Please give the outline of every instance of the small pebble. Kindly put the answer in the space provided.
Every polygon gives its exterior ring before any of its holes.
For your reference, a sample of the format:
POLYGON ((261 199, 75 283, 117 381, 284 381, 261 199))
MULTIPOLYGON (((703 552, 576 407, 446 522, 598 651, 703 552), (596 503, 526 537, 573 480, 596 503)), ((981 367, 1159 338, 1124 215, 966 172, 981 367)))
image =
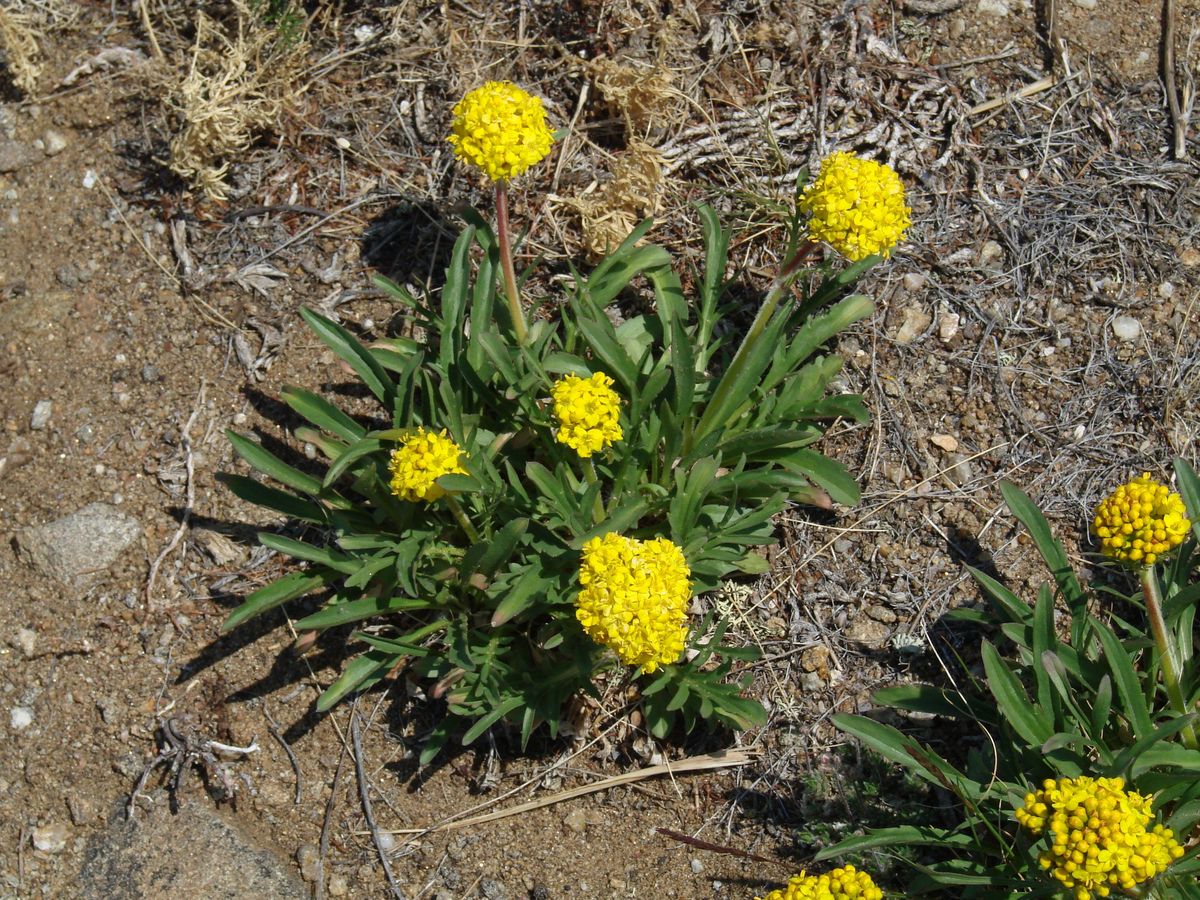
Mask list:
POLYGON ((67 138, 60 132, 53 129, 47 129, 42 136, 42 140, 44 147, 44 151, 47 156, 55 156, 67 147, 67 138))
POLYGON ((321 860, 319 848, 315 845, 306 843, 299 846, 296 852, 296 860, 299 865, 301 876, 304 881, 311 883, 315 881, 319 874, 321 860))
POLYGON ((349 892, 348 882, 345 876, 340 874, 334 874, 329 878, 328 887, 328 895, 332 897, 340 897, 347 896, 349 892))
POLYGON ((32 413, 30 423, 31 430, 41 430, 45 428, 49 422, 53 411, 53 403, 49 400, 40 400, 36 404, 32 413))
POLYGON ((1003 250, 1000 244, 992 239, 984 243, 979 251, 978 260, 979 265, 983 266, 1003 256, 1003 250))
POLYGON ((695 874, 700 874, 703 870, 703 864, 701 860, 697 858, 693 858, 690 862, 691 871, 695 874))
POLYGON ((23 707, 14 707, 10 713, 10 724, 13 730, 22 731, 31 725, 33 721, 33 714, 30 709, 23 707))
POLYGON ((948 452, 953 452, 957 450, 959 446, 959 442, 954 436, 947 434, 934 434, 929 439, 931 443, 948 452))
POLYGON ((902 280, 903 287, 908 291, 913 292, 921 290, 925 285, 927 280, 927 276, 921 273, 907 273, 902 280))
POLYGON ((16 645, 22 652, 26 658, 31 658, 35 653, 36 649, 37 633, 29 628, 22 628, 17 631, 16 638, 16 645))
POLYGON ((32 837, 34 848, 40 851, 50 853, 57 853, 64 849, 69 835, 68 826, 64 823, 54 823, 54 824, 38 827, 33 830, 32 837))
POLYGON ((1165 300, 1171 298, 1175 292, 1175 285, 1169 281, 1164 281, 1158 286, 1157 291, 1159 297, 1165 300))
POLYGON ((1126 342, 1134 342, 1138 340, 1141 334, 1142 329, 1139 320, 1129 316, 1118 316, 1112 320, 1111 327, 1114 334, 1119 340, 1126 342))
POLYGON ((82 185, 85 189, 89 190, 95 187, 99 180, 99 175, 93 170, 87 169, 82 179, 82 185))
POLYGON ((142 367, 141 376, 143 382, 150 383, 154 383, 160 379, 160 372, 156 366, 149 364, 142 367))

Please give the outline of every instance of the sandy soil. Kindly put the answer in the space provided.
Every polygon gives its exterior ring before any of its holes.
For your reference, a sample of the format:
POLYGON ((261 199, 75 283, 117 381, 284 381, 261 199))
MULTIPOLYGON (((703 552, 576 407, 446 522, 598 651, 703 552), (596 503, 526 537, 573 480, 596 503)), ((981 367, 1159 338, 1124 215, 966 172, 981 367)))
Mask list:
MULTIPOLYGON (((351 704, 318 716, 312 704, 345 661, 343 633, 299 657, 283 612, 222 638, 217 627, 242 595, 281 573, 286 562, 254 547, 253 530, 278 524, 230 496, 214 474, 239 468, 223 430, 252 431, 304 458, 278 391, 287 383, 327 390, 348 378, 295 314, 302 304, 335 311, 357 333, 378 334, 396 313, 370 284, 375 270, 415 283, 436 276, 454 227, 453 205, 485 199, 441 143, 451 101, 483 76, 509 76, 545 93, 556 120, 575 124, 554 165, 522 186, 517 215, 551 263, 585 251, 578 204, 595 197, 637 137, 659 148, 664 176, 644 202, 661 216, 654 238, 695 259, 697 227, 688 202, 705 197, 740 227, 734 256, 752 285, 769 271, 781 225, 756 198, 786 198, 797 169, 830 149, 855 149, 891 160, 912 187, 913 238, 862 287, 879 301, 875 317, 840 340, 848 387, 866 394, 873 422, 832 434, 823 449, 848 463, 865 488, 862 506, 819 515, 799 508, 781 518, 772 572, 732 606, 737 635, 764 647, 754 686, 773 714, 761 732, 654 743, 596 710, 575 742, 545 743, 523 756, 504 733, 418 773, 414 759, 434 711, 396 683, 359 698, 365 767, 380 828, 422 828, 465 810, 491 811, 660 762, 734 746, 755 751, 750 766, 628 784, 466 829, 397 836, 390 863, 406 897, 757 897, 866 815, 856 781, 894 778, 839 750, 829 713, 868 707, 870 690, 897 680, 939 677, 938 650, 970 648, 978 637, 937 623, 946 608, 980 601, 962 566, 987 562, 1022 589, 1040 578, 999 499, 998 480, 1012 478, 1035 494, 1073 551, 1086 545, 1085 512, 1117 479, 1196 454, 1198 205, 1196 164, 1167 160, 1169 126, 1157 80, 1158 2, 1059 3, 1067 54, 1044 52, 1033 10, 1021 0, 966 0, 948 13, 920 14, 938 3, 691 3, 675 9, 575 0, 480 13, 471 4, 350 5, 315 22, 307 59, 314 79, 266 133, 231 162, 229 200, 220 204, 188 191, 163 165, 173 124, 145 70, 117 65, 61 87, 63 77, 105 47, 151 50, 138 20, 112 19, 108 4, 83 4, 73 22, 46 30, 38 95, 9 91, 0 107, 0 153, 27 154, 0 176, 0 584, 0 730, 0 897, 78 896, 80 864, 134 788, 169 717, 203 738, 260 749, 225 765, 237 794, 222 801, 219 779, 191 778, 179 801, 216 807, 252 841, 310 864, 326 826, 323 895, 388 896, 346 745, 351 704), (84 587, 67 587, 17 558, 22 529, 53 521, 102 500, 139 522, 141 539, 84 587), (604 89, 604 72, 577 64, 604 54, 632 66, 663 65, 672 87, 652 128, 604 89), (663 827, 781 860, 779 867, 711 853, 655 833, 663 827), (193 491, 189 522, 148 588, 150 568, 178 531, 193 491), (1052 73, 1061 80, 1019 101, 1004 98, 1052 73), (62 846, 37 850, 33 839, 61 826, 62 846), (30 427, 43 400, 50 418, 30 427)), ((171 66, 186 60, 190 12, 164 7, 156 31, 171 66)), ((186 855, 186 836, 164 828, 163 845, 186 855)), ((549 298, 554 285, 543 279, 529 294, 549 298)))

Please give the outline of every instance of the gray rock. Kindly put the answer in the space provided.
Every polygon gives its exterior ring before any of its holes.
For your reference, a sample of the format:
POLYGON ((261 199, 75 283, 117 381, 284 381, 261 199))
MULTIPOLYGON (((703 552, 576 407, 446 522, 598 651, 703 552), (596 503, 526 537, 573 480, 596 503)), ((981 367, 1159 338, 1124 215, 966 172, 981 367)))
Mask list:
POLYGON ((193 897, 214 900, 256 897, 308 899, 309 891, 297 877, 292 867, 271 851, 256 845, 241 830, 223 819, 201 793, 188 796, 177 813, 171 814, 166 796, 154 794, 155 805, 148 812, 140 804, 132 819, 127 819, 123 802, 112 814, 107 830, 87 843, 77 896, 85 900, 131 900, 150 897, 193 897))
POLYGON ((42 157, 41 153, 36 147, 13 140, 0 140, 0 172, 11 172, 26 168, 39 162, 42 157))
POLYGON ((26 563, 69 586, 78 589, 85 589, 101 579, 106 569, 114 563, 121 553, 140 538, 142 530, 137 520, 106 503, 96 502, 72 514, 45 525, 26 528, 17 534, 18 553, 26 563))
POLYGON ((501 883, 493 879, 485 878, 480 882, 480 889, 483 896, 488 900, 508 900, 509 894, 506 887, 501 883))
POLYGON ((43 430, 48 424, 53 412, 53 405, 51 400, 41 400, 36 403, 33 411, 31 415, 30 426, 31 430, 43 430))

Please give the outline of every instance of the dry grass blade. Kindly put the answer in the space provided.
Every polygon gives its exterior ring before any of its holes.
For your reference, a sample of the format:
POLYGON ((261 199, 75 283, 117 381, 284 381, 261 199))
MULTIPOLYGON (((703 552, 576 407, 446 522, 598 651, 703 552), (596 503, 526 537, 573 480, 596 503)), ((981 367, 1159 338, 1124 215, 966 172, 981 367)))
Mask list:
POLYGON ((755 753, 743 750, 726 750, 690 757, 677 762, 646 767, 636 771, 613 776, 594 783, 573 788, 548 797, 536 799, 516 806, 472 818, 449 822, 429 828, 396 829, 388 832, 392 834, 421 834, 439 831, 455 830, 506 818, 609 789, 618 786, 665 775, 672 777, 683 774, 744 766, 755 760, 755 753))

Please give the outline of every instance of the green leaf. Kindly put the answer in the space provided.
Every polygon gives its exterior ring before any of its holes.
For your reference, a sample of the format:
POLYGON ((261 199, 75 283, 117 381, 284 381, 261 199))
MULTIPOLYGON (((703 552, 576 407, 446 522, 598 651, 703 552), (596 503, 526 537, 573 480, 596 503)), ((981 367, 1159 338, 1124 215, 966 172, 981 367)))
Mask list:
POLYGON ((217 473, 217 479, 224 484, 237 496, 246 501, 275 511, 287 517, 316 524, 327 524, 328 518, 325 509, 319 504, 264 484, 252 478, 228 473, 217 473))
POLYGON ((904 825, 884 828, 871 829, 867 834, 851 836, 821 850, 813 858, 814 862, 833 859, 881 847, 908 846, 949 846, 970 847, 973 843, 971 836, 933 827, 904 825))
POLYGON ((255 442, 230 430, 225 433, 239 456, 255 469, 283 484, 296 490, 315 496, 320 496, 322 489, 321 481, 286 464, 255 442))
POLYGON ((269 532, 259 532, 257 536, 260 544, 275 550, 295 559, 321 564, 348 575, 357 570, 359 563, 356 559, 327 547, 320 547, 269 532))
POLYGON ((496 629, 519 615, 544 596, 545 589, 551 582, 541 574, 537 565, 533 564, 522 573, 498 604, 491 620, 491 626, 496 629))
POLYGON ((1150 735, 1154 730, 1140 682, 1124 647, 1110 628, 1093 618, 1091 622, 1093 631, 1099 639, 1117 688, 1117 693, 1125 713, 1139 739, 1150 735))
POLYGON ((378 682, 386 673, 386 669, 398 661, 394 654, 377 649, 364 652, 350 661, 341 675, 318 699, 316 706, 317 712, 326 712, 344 697, 358 689, 364 689, 378 682))
POLYGON ((346 448, 344 452, 338 456, 327 471, 324 482, 324 487, 331 487, 352 464, 361 459, 380 452, 383 448, 383 443, 376 437, 362 439, 346 448))
POLYGON ((490 727, 506 715, 522 706, 524 702, 520 696, 511 696, 479 718, 461 738, 462 746, 469 746, 490 727))
MULTIPOLYGON (((1178 773, 1200 778, 1200 751, 1188 749, 1178 744, 1160 742, 1142 752, 1131 768, 1131 776, 1134 780, 1149 770, 1162 767, 1171 767, 1182 771, 1178 773)), ((1182 716, 1168 724, 1181 727, 1197 717, 1192 714, 1186 717, 1182 716)))
POLYGON ((995 722, 994 711, 989 711, 977 702, 971 702, 961 694, 924 684, 908 684, 877 690, 873 695, 874 701, 881 705, 910 711, 959 719, 974 718, 986 723, 995 722))
POLYGON ((1177 478, 1177 485, 1191 521, 1193 534, 1196 540, 1200 542, 1200 478, 1192 467, 1183 458, 1176 458, 1173 463, 1177 478))
POLYGON ((351 367, 389 412, 394 404, 395 386, 383 367, 367 349, 343 327, 313 311, 302 307, 299 313, 323 342, 351 367))
POLYGON ((1015 485, 1003 480, 1000 485, 1002 494, 1011 511, 1024 524, 1041 556, 1050 570, 1061 592, 1069 602, 1075 602, 1083 593, 1062 544, 1054 539, 1047 520, 1030 498, 1015 485))
POLYGON ((331 605, 294 623, 296 630, 322 630, 388 613, 413 611, 432 608, 433 604, 428 601, 397 597, 368 597, 331 605))
POLYGON ((1013 727, 1029 746, 1038 747, 1045 743, 1053 733, 1052 725, 1033 706, 1019 681, 990 642, 984 641, 981 646, 982 656, 987 681, 1001 714, 1013 727))
POLYGON ((834 501, 848 505, 856 505, 860 498, 860 490, 853 477, 842 463, 831 459, 815 451, 806 449, 791 450, 781 461, 784 465, 809 477, 826 490, 834 501))
POLYGON ((1005 586, 981 570, 967 566, 968 570, 979 584, 1000 613, 1012 622, 1027 625, 1032 624, 1033 613, 1028 604, 1005 586))
POLYGON ((915 774, 936 785, 946 788, 960 797, 977 798, 981 792, 981 786, 957 770, 940 756, 894 728, 863 716, 844 714, 836 714, 831 718, 835 727, 857 738, 881 756, 906 767, 915 774))
POLYGON ((302 596, 324 587, 332 580, 332 573, 311 574, 307 572, 292 572, 270 584, 251 593, 242 604, 231 613, 222 624, 220 631, 225 634, 239 625, 260 614, 275 608, 288 601, 302 596))
POLYGON ((341 410, 318 395, 294 386, 287 386, 280 394, 289 407, 318 427, 352 443, 365 435, 366 430, 341 410))
POLYGON ((620 246, 606 257, 593 271, 585 283, 586 292, 593 303, 600 307, 604 307, 623 290, 636 275, 646 270, 670 265, 670 256, 663 248, 649 244, 637 248, 636 241, 649 229, 651 221, 641 223, 620 246))
POLYGON ((466 565, 463 566, 463 576, 469 576, 477 572, 489 578, 509 559, 527 530, 530 520, 526 517, 508 520, 495 534, 468 570, 466 565))
MULTIPOLYGON (((1166 762, 1162 761, 1164 755, 1171 756, 1165 748, 1173 746, 1180 750, 1177 745, 1167 745, 1162 742, 1180 732, 1189 725, 1195 716, 1177 716, 1157 728, 1153 732, 1138 740, 1120 754, 1108 769, 1111 776, 1125 775, 1127 768, 1129 777, 1135 778, 1152 768, 1162 765, 1187 765, 1186 758, 1184 763, 1166 762)), ((1184 752, 1192 754, 1191 765, 1195 765, 1200 758, 1200 753, 1190 750, 1184 752)))

